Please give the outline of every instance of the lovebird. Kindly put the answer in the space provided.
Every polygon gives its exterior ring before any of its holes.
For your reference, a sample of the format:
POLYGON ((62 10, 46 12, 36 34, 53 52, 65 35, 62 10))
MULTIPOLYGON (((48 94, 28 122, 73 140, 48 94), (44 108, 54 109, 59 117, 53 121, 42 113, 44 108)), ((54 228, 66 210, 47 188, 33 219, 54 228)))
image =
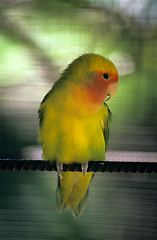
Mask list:
POLYGON ((87 172, 88 166, 88 161, 104 161, 108 144, 109 132, 109 127, 111 120, 111 113, 106 103, 110 99, 114 96, 117 90, 118 80, 118 72, 114 64, 108 59, 98 54, 94 54, 84 54, 73 60, 63 72, 60 77, 51 88, 42 101, 38 111, 39 123, 39 141, 41 142, 43 151, 43 159, 56 162, 58 174, 57 201, 58 209, 61 211, 66 208, 71 207, 75 216, 79 216, 82 213, 87 196, 88 190, 88 186, 93 175, 91 172, 87 172), (64 163, 68 164, 76 162, 82 164, 82 172, 62 172, 64 163))

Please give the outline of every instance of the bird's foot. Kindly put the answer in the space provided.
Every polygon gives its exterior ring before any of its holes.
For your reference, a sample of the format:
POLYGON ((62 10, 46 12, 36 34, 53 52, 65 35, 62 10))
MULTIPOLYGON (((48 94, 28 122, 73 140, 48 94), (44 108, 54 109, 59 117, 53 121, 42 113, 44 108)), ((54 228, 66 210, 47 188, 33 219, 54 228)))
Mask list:
POLYGON ((88 166, 88 162, 84 162, 86 163, 82 163, 81 166, 84 177, 85 176, 87 172, 88 166))
POLYGON ((59 162, 57 162, 56 165, 57 170, 58 174, 58 175, 62 180, 62 173, 63 167, 63 163, 59 162))

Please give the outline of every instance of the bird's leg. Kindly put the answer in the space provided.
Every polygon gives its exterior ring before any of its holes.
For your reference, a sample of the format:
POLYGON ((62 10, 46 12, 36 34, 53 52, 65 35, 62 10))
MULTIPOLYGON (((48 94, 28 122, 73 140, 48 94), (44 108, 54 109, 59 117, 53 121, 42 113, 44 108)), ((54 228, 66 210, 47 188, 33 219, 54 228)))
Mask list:
POLYGON ((87 172, 88 166, 88 162, 84 162, 86 163, 82 163, 81 166, 84 177, 85 176, 87 172))
POLYGON ((63 163, 59 162, 56 162, 56 166, 58 174, 58 175, 62 180, 62 173, 63 167, 63 163))

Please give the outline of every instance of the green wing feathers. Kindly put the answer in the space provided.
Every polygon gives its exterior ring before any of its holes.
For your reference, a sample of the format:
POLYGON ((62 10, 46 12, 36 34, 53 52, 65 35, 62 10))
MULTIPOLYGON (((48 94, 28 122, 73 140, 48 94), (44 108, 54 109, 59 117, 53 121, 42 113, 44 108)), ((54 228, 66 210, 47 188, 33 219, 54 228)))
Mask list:
POLYGON ((104 107, 106 111, 107 109, 108 114, 107 112, 107 117, 106 115, 103 124, 104 122, 103 127, 103 129, 102 127, 105 143, 105 149, 107 152, 109 139, 110 126, 112 119, 112 114, 108 107, 106 103, 104 101, 104 107))
POLYGON ((44 103, 51 94, 53 93, 54 89, 53 88, 51 89, 50 90, 45 96, 42 101, 39 109, 38 112, 39 126, 41 127, 43 125, 44 117, 44 111, 45 113, 44 108, 44 103))
POLYGON ((39 126, 42 127, 44 119, 44 107, 41 106, 38 111, 38 112, 39 126))

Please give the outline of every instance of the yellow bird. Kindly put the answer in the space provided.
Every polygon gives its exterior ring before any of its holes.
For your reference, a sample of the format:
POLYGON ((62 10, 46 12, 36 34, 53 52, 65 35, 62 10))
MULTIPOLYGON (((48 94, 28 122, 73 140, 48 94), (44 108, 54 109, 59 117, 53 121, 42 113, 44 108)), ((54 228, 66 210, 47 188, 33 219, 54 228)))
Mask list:
POLYGON ((77 213, 77 208, 79 204, 85 197, 91 177, 92 177, 93 173, 87 173, 88 161, 101 161, 105 160, 105 153, 107 148, 109 132, 109 125, 111 117, 110 111, 104 100, 106 101, 115 95, 117 89, 118 79, 118 72, 114 64, 109 59, 97 54, 84 54, 73 61, 64 71, 48 93, 46 95, 42 101, 38 111, 39 117, 39 139, 42 144, 43 153, 43 157, 45 160, 56 161, 58 174, 60 176, 59 181, 57 196, 58 205, 60 210, 69 205, 70 205, 77 216, 82 210, 77 213), (64 163, 68 164, 75 163, 82 163, 82 169, 83 173, 62 173, 63 165, 64 163), (80 189, 82 185, 82 194, 80 189))

